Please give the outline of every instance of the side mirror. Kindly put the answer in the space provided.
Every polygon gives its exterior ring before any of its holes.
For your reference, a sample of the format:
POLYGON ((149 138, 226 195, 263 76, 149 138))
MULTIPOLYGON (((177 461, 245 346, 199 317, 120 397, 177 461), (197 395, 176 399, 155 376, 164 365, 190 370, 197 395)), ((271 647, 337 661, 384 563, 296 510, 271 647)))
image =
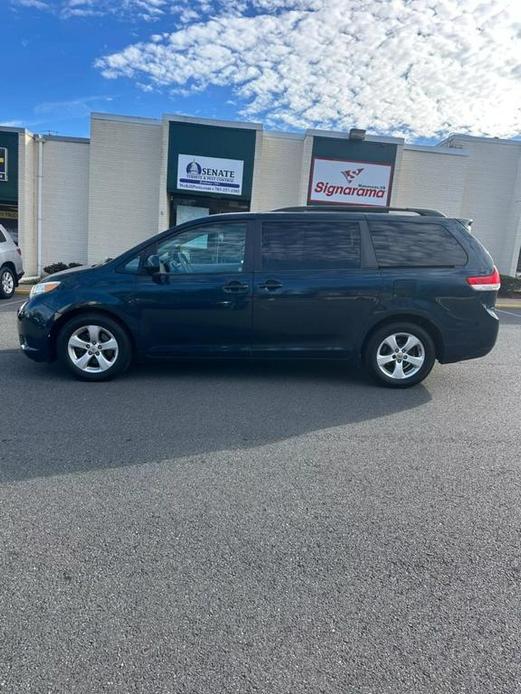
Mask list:
POLYGON ((144 269, 151 275, 158 274, 160 271, 160 261, 159 256, 154 254, 149 256, 145 261, 144 265, 144 269))

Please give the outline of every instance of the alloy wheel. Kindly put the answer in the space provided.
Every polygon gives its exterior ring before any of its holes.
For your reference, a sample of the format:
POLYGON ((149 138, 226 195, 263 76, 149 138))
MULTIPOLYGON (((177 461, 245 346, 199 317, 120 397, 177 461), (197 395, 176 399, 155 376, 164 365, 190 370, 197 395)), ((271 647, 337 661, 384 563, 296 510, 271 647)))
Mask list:
POLYGON ((13 292, 14 288, 14 279, 12 274, 9 270, 5 270, 1 276, 1 284, 4 295, 9 295, 13 292))
POLYGON ((70 360, 80 370, 87 373, 101 373, 107 371, 116 363, 119 352, 119 345, 113 334, 107 329, 98 325, 86 325, 75 330, 69 337, 67 347, 70 360))
POLYGON ((423 366, 425 361, 425 348, 420 339, 411 333, 403 332, 388 335, 380 344, 377 350, 376 357, 378 368, 387 378, 401 380, 410 378, 419 372, 423 366))

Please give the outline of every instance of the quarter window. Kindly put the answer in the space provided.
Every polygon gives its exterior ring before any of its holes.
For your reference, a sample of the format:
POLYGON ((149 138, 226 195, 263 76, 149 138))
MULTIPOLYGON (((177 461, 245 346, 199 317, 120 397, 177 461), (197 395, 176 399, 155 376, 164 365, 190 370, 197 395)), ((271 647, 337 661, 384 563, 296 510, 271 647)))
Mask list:
POLYGON ((360 233, 358 223, 348 222, 335 223, 318 221, 286 222, 264 222, 262 234, 262 262, 264 270, 307 270, 353 268, 360 267, 360 233))
POLYGON ((466 265, 467 256, 464 250, 448 230, 439 224, 407 221, 391 221, 383 220, 369 222, 369 226, 377 260, 379 267, 450 267, 466 265))

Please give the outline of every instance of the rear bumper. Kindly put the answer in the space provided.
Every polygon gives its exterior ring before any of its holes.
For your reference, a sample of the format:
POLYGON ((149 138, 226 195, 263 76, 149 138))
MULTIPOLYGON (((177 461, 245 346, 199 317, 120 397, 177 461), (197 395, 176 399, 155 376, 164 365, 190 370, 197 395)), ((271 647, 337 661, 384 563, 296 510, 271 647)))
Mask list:
POLYGON ((479 320, 466 323, 457 330, 451 330, 445 337, 442 352, 438 358, 441 363, 449 363, 482 357, 488 354, 493 348, 497 340, 499 325, 499 318, 493 309, 483 306, 479 320))

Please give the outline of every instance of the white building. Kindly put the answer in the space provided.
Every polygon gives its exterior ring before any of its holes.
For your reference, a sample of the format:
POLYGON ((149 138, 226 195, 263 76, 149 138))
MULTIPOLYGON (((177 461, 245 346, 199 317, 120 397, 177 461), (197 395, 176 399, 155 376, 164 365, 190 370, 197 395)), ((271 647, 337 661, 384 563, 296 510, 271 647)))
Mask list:
POLYGON ((280 207, 356 200, 365 204, 435 208, 449 216, 474 219, 473 232, 492 253, 501 272, 514 275, 518 267, 521 242, 521 141, 453 135, 434 147, 408 144, 402 139, 341 132, 310 130, 300 134, 266 131, 260 124, 217 121, 166 115, 160 120, 92 113, 90 139, 35 135, 24 129, 0 127, 0 221, 18 235, 28 277, 38 275, 46 265, 58 261, 91 264, 116 255, 154 233, 196 216, 224 211, 276 209, 280 207))

